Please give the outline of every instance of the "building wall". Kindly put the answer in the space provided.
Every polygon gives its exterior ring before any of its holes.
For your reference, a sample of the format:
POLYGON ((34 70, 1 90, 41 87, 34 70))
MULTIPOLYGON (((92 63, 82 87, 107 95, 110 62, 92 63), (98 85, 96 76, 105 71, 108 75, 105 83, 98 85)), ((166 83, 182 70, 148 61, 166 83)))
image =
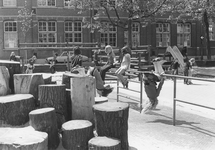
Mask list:
MULTIPOLYGON (((69 20, 82 20, 83 16, 91 17, 89 12, 84 14, 78 14, 75 10, 64 8, 64 0, 56 0, 56 7, 50 8, 41 8, 37 7, 37 0, 27 0, 28 8, 35 11, 37 13, 31 18, 33 19, 33 28, 29 30, 26 36, 26 40, 25 42, 24 37, 20 29, 20 23, 18 26, 19 31, 18 32, 18 36, 19 42, 24 43, 24 42, 29 43, 38 43, 38 26, 34 26, 37 25, 38 21, 43 20, 53 20, 57 22, 57 43, 65 42, 64 29, 64 21, 69 20)), ((15 51, 16 54, 18 54, 17 48, 8 50, 9 49, 4 49, 4 21, 11 20, 18 20, 17 16, 19 11, 24 5, 24 0, 17 0, 17 7, 13 8, 7 8, 3 7, 3 0, 0 0, 0 59, 8 59, 11 51, 15 51)), ((159 53, 164 53, 166 48, 164 47, 156 47, 156 23, 150 23, 145 27, 140 26, 140 45, 151 45, 157 55, 159 53)), ((199 51, 198 51, 197 47, 202 47, 200 37, 203 32, 201 25, 197 22, 192 22, 191 41, 191 46, 188 50, 188 55, 199 55, 199 51)), ((100 42, 100 35, 96 30, 94 33, 90 33, 89 29, 83 29, 83 43, 96 42, 100 42)), ((26 53, 26 51, 21 51, 20 54, 24 56, 31 57, 34 52, 36 52, 39 58, 44 58, 48 56, 52 55, 52 51, 37 50, 36 48, 26 53)), ((172 23, 170 27, 171 31, 171 46, 177 45, 177 25, 172 23)), ((124 47, 124 31, 122 28, 118 28, 117 39, 117 47, 124 47)), ((215 41, 211 41, 211 47, 215 47, 215 41)), ((84 51, 84 54, 91 55, 88 51, 84 51)), ((121 16, 126 17, 126 14, 120 14, 121 16)), ((212 55, 215 55, 215 52, 213 48, 212 55)), ((60 53, 62 50, 57 51, 60 53)))

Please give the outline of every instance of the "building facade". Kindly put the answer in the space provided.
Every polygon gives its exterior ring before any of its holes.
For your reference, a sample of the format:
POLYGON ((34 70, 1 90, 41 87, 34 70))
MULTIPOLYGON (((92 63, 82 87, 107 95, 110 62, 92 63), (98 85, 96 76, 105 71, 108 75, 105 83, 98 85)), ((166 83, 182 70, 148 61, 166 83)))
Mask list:
MULTIPOLYGON (((108 29, 107 31, 102 33, 96 31, 91 34, 90 29, 81 27, 84 25, 82 24, 83 17, 90 18, 93 12, 89 12, 84 14, 80 14, 75 10, 68 8, 67 0, 26 0, 26 7, 25 4, 25 0, 0 0, 0 59, 8 59, 11 52, 13 51, 18 54, 19 43, 71 43, 75 44, 88 43, 92 42, 93 43, 97 42, 103 44, 108 44, 118 48, 123 47, 126 43, 127 35, 127 31, 125 31, 121 28, 112 26, 110 23, 106 22, 108 29), (21 28, 22 24, 18 16, 18 11, 24 7, 33 12, 31 26, 24 36, 23 32, 21 28)), ((188 55, 195 56, 206 55, 205 48, 205 41, 199 37, 204 37, 204 31, 201 25, 198 21, 193 20, 185 22, 179 22, 175 23, 170 21, 166 18, 160 18, 160 20, 156 22, 152 22, 147 24, 142 24, 135 21, 132 25, 132 46, 137 48, 143 45, 151 45, 152 48, 155 54, 164 53, 167 46, 174 46, 176 45, 180 48, 184 46, 188 46, 188 55)), ((27 51, 27 58, 30 57, 35 51, 40 59, 52 55, 52 52, 35 48, 35 49, 27 51)), ((210 24, 210 36, 212 51, 212 55, 215 55, 215 49, 213 48, 215 45, 214 26, 212 22, 210 24)), ((26 55, 20 50, 19 55, 26 55)), ((106 20, 108 19, 102 18, 106 20)))

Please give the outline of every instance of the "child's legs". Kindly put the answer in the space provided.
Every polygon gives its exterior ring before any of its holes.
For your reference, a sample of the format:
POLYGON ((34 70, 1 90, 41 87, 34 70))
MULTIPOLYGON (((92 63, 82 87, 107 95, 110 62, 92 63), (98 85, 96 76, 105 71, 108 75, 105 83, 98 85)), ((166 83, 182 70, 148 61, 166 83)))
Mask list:
POLYGON ((115 72, 118 78, 124 86, 125 83, 126 81, 126 78, 125 80, 122 74, 125 73, 125 69, 120 68, 115 72))
POLYGON ((96 68, 93 69, 91 74, 92 74, 93 77, 94 75, 96 82, 96 89, 104 89, 104 83, 102 79, 101 78, 100 74, 96 68))

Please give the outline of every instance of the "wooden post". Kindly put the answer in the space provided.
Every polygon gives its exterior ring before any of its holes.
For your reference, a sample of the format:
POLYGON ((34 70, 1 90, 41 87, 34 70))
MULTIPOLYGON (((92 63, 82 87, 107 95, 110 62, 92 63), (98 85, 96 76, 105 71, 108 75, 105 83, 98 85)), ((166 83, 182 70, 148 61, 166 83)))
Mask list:
POLYGON ((88 145, 88 149, 91 150, 121 150, 121 145, 119 140, 118 139, 114 139, 109 137, 101 137, 97 136, 99 137, 95 137, 89 140, 88 145))
POLYGON ((62 124, 64 123, 67 117, 67 106, 65 85, 49 84, 47 85, 40 85, 39 88, 39 93, 38 91, 39 96, 38 98, 40 102, 40 107, 42 108, 47 107, 51 107, 55 108, 55 110, 57 114, 57 120, 58 128, 60 129, 62 124))
POLYGON ((48 148, 51 149, 56 149, 58 146, 60 142, 57 125, 56 113, 54 108, 41 108, 43 109, 38 109, 34 110, 29 113, 30 122, 29 123, 36 131, 40 131, 45 132, 48 134, 48 148))
POLYGON ((19 128, 13 128, 9 127, 5 128, 0 128, 0 149, 3 150, 48 150, 48 137, 47 133, 43 132, 35 131, 32 127, 28 126, 29 127, 19 128))
POLYGON ((36 108, 35 101, 33 95, 29 94, 13 94, 15 95, 11 95, 1 96, 0 101, 0 126, 5 124, 16 125, 22 125, 28 122, 29 118, 28 116, 29 112, 35 109, 36 108))
POLYGON ((70 79, 71 87, 71 92, 72 110, 72 119, 82 119, 86 120, 93 121, 93 114, 92 107, 95 103, 94 91, 95 89, 95 79, 92 77, 79 77, 77 78, 72 78, 70 79))
POLYGON ((128 138, 128 133, 127 135, 128 127, 128 122, 129 106, 127 103, 115 102, 104 102, 106 103, 98 104, 94 105, 93 108, 95 120, 95 125, 98 136, 104 136, 116 138, 120 140, 121 142, 121 149, 123 150, 127 150, 129 149, 128 138))
POLYGON ((0 66, 0 96, 3 96, 9 94, 10 92, 9 84, 10 76, 8 69, 4 66, 0 66))
POLYGON ((36 103, 38 100, 38 86, 44 84, 44 80, 43 79, 42 74, 15 74, 14 77, 14 82, 15 94, 31 94, 34 96, 36 103))
POLYGON ((88 142, 93 136, 93 129, 92 124, 90 121, 84 120, 72 120, 67 122, 62 125, 62 144, 65 149, 70 150, 87 150, 88 148, 88 142))

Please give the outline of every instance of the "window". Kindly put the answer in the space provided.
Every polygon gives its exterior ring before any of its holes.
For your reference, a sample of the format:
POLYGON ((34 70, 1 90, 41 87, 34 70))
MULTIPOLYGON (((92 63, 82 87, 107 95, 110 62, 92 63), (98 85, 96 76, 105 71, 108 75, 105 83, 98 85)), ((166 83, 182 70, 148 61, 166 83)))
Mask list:
MULTIPOLYGON (((140 45, 140 24, 138 23, 133 23, 132 26, 132 47, 135 47, 140 45)), ((128 31, 125 31, 124 34, 124 45, 128 44, 127 43, 128 37, 128 31)))
POLYGON ((38 6, 41 7, 52 7, 56 6, 56 4, 55 0, 37 0, 38 6))
POLYGON ((215 24, 212 19, 209 19, 209 37, 211 41, 215 41, 215 24))
POLYGON ((168 23, 157 23, 156 26, 156 46, 161 47, 166 47, 170 45, 170 24, 168 23))
POLYGON ((3 0, 3 6, 6 7, 16 7, 17 4, 15 3, 17 3, 16 0, 3 0))
POLYGON ((17 30, 17 22, 13 21, 7 21, 5 22, 4 23, 4 47, 7 48, 16 48, 17 46, 17 42, 18 38, 16 37, 18 37, 17 30))
POLYGON ((190 47, 191 45, 191 24, 187 23, 178 23, 177 26, 177 46, 180 47, 186 46, 190 47))
POLYGON ((115 27, 111 24, 107 23, 103 23, 104 25, 104 27, 105 25, 107 29, 101 32, 100 40, 102 44, 106 45, 110 45, 115 47, 116 45, 117 47, 117 28, 115 27))
POLYGON ((38 38, 39 43, 55 43, 57 42, 57 38, 56 23, 55 21, 39 21, 38 29, 39 33, 38 38))
POLYGON ((66 21, 65 24, 65 37, 66 41, 74 43, 82 43, 82 22, 80 21, 66 21))

